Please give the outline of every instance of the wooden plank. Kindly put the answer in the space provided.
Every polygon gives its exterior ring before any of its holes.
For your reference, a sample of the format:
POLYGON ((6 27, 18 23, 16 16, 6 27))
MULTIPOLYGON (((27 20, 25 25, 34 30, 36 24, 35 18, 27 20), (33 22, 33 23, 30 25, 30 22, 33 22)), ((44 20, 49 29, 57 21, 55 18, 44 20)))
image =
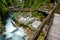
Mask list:
POLYGON ((57 40, 60 40, 60 16, 59 15, 55 15, 54 20, 47 37, 48 40, 52 39, 55 40, 55 39, 57 40), (53 36, 52 38, 51 36, 53 36), (57 37, 58 39, 56 39, 57 37), (51 35, 51 36, 50 35, 51 35), (55 38, 54 38, 55 37, 55 38))

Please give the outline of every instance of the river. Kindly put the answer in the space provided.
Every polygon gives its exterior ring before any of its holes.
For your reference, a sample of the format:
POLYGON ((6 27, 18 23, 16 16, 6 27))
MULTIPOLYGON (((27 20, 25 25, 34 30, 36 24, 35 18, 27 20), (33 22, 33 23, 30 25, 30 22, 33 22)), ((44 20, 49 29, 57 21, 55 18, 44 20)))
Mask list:
POLYGON ((12 22, 15 23, 12 19, 12 15, 11 17, 9 17, 6 21, 5 29, 6 27, 5 31, 6 29, 5 35, 6 33, 6 38, 4 39, 2 34, 1 36, 0 34, 0 40, 21 40, 25 40, 24 36, 25 38, 25 34, 24 29, 22 26, 18 28, 15 27, 12 23, 12 22))

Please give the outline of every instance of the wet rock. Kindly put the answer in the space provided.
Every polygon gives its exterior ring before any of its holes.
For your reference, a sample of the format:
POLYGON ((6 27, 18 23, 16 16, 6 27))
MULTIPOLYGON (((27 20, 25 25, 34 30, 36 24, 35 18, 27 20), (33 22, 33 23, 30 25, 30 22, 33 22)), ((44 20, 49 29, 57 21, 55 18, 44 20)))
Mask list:
POLYGON ((22 16, 21 15, 17 15, 17 17, 19 20, 22 16))
POLYGON ((36 19, 28 17, 27 18, 21 17, 18 21, 23 24, 26 25, 34 21, 36 19))
POLYGON ((41 23, 40 21, 34 21, 33 23, 28 26, 33 30, 37 29, 38 27, 41 23))
POLYGON ((34 21, 32 24, 33 27, 36 28, 42 23, 39 21, 34 21))

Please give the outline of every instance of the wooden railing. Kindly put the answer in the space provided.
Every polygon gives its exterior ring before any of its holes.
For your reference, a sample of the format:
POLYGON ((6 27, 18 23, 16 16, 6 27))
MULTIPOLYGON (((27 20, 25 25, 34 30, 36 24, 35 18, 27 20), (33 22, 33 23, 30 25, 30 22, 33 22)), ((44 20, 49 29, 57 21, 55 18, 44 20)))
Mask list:
MULTIPOLYGON (((37 39, 39 36, 41 32, 45 26, 45 25, 49 25, 47 26, 48 30, 46 34, 46 36, 48 32, 50 27, 51 27, 52 22, 54 17, 54 12, 56 8, 55 6, 53 10, 52 9, 50 14, 49 12, 49 14, 43 21, 40 25, 31 36, 29 39, 30 40, 37 40, 37 39)), ((46 38, 46 37, 47 36, 43 37, 46 38)))
MULTIPOLYGON (((40 26, 39 26, 31 36, 32 37, 28 39, 30 40, 37 40, 37 39, 45 26, 46 24, 48 29, 49 29, 52 23, 53 19, 53 14, 48 14, 50 15, 45 18, 47 19, 44 19, 40 26), (51 17, 51 18, 50 19, 50 17, 51 17)), ((48 32, 48 31, 47 30, 47 32, 48 32)))

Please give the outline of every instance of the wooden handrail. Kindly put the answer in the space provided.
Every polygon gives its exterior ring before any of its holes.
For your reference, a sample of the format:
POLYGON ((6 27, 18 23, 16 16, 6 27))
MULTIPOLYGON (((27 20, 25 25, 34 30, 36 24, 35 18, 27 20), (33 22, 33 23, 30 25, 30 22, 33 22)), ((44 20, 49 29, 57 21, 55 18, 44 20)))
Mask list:
POLYGON ((45 24, 49 23, 49 22, 53 15, 56 8, 55 6, 54 8, 49 15, 45 18, 41 24, 40 26, 39 24, 39 26, 31 36, 28 40, 37 40, 37 39, 45 25, 45 24))

